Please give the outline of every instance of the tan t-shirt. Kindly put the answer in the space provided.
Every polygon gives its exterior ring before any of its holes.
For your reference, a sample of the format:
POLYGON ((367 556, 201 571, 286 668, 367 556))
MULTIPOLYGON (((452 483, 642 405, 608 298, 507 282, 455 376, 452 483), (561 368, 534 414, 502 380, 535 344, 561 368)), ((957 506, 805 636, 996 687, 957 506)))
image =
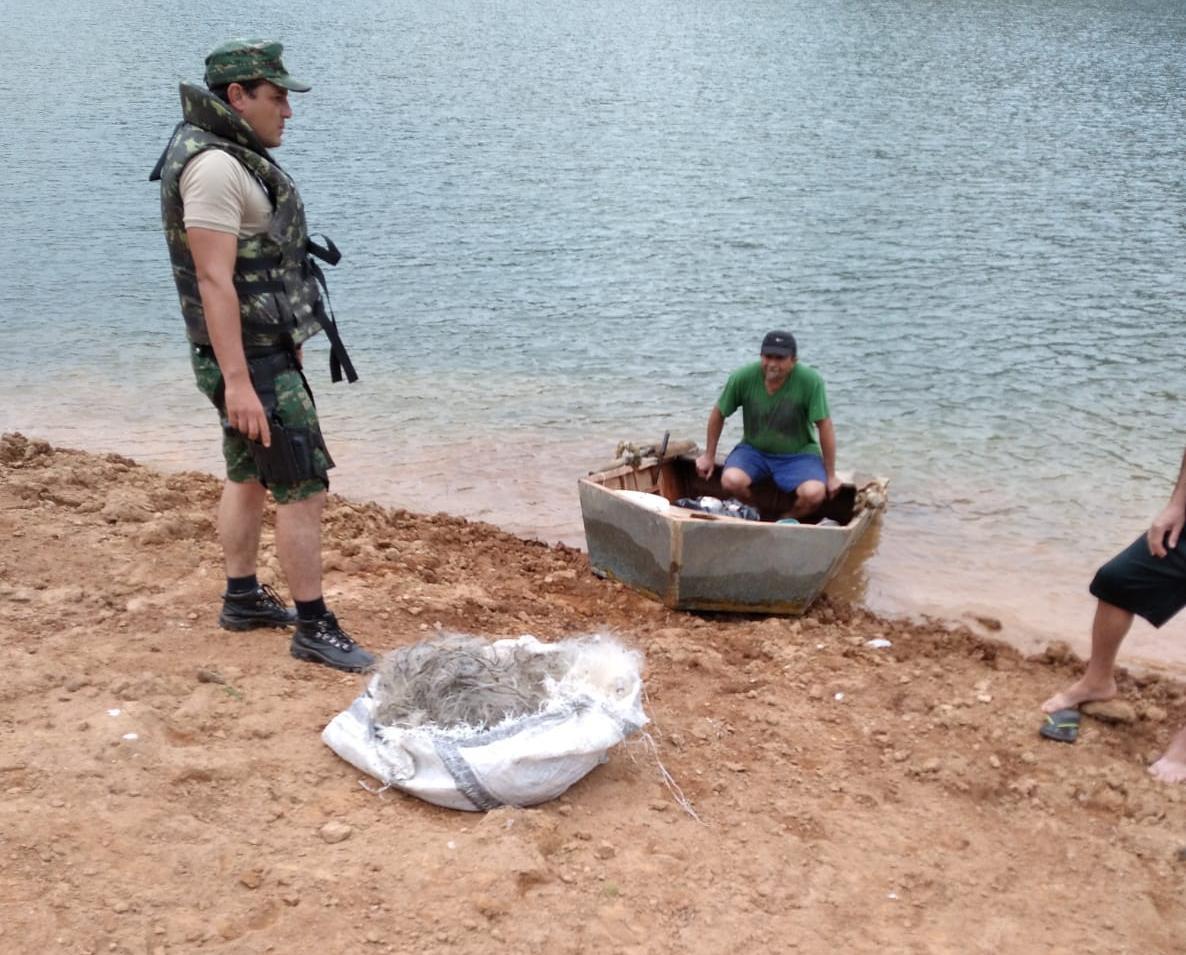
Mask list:
POLYGON ((183 220, 186 228, 195 227, 234 234, 242 239, 268 231, 272 214, 272 206, 264 187, 233 156, 221 149, 207 149, 186 164, 179 183, 183 207, 183 220))

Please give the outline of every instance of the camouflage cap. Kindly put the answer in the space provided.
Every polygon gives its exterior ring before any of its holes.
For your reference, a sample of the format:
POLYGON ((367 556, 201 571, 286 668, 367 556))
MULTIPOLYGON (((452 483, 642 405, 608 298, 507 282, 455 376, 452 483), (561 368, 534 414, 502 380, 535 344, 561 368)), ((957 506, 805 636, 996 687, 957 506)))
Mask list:
POLYGON ((281 59, 283 48, 280 42, 236 38, 223 43, 212 50, 206 58, 205 83, 211 88, 235 82, 242 82, 255 79, 265 79, 276 85, 295 92, 308 92, 312 87, 297 80, 288 74, 281 59))

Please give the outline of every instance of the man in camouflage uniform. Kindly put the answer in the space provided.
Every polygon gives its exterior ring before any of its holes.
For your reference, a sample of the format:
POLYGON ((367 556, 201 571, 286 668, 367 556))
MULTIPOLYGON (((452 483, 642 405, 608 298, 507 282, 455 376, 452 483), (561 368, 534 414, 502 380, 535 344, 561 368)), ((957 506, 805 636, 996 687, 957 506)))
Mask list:
POLYGON ((206 88, 181 84, 182 118, 151 177, 160 179, 164 227, 199 388, 220 411, 227 475, 217 520, 228 575, 219 624, 229 630, 294 626, 291 655, 352 672, 369 668, 374 659, 345 633, 324 603, 321 578, 320 525, 332 460, 323 441, 311 393, 301 368, 301 343, 322 329, 331 340, 331 377, 357 379, 326 304, 322 271, 313 256, 334 265, 339 256, 331 241, 322 247, 309 239, 303 206, 294 183, 267 152, 281 144, 285 122, 293 115, 287 94, 311 89, 288 74, 281 59, 282 46, 274 41, 232 40, 214 49, 206 59, 206 88), (265 498, 269 489, 276 501, 276 549, 296 605, 290 610, 270 588, 257 583, 256 567, 265 498))

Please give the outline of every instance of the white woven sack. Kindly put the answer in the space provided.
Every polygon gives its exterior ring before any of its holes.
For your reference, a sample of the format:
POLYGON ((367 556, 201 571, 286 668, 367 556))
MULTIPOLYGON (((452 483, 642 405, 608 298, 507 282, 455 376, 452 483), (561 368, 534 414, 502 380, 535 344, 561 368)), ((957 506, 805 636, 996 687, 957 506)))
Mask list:
MULTIPOLYGON (((333 719, 321 734, 324 742, 347 762, 384 783, 443 807, 481 812, 503 805, 530 806, 556 798, 607 758, 606 751, 649 722, 642 708, 642 683, 636 656, 607 641, 607 653, 613 655, 613 681, 598 680, 598 674, 578 674, 561 682, 540 712, 503 721, 490 729, 446 728, 428 725, 406 730, 375 725, 374 681, 350 708, 333 719)), ((545 654, 555 647, 528 636, 514 641, 497 641, 494 646, 515 645, 545 654)))

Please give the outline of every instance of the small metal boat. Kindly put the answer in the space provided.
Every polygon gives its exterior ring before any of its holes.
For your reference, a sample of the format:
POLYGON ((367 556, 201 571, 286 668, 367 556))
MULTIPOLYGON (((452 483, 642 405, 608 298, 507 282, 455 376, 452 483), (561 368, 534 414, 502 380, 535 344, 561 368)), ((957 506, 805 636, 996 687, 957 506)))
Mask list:
POLYGON ((803 613, 821 593, 858 539, 864 534, 886 503, 888 480, 854 475, 809 523, 778 524, 777 519, 789 511, 794 499, 770 485, 755 488, 754 502, 763 520, 755 521, 677 506, 679 500, 724 496, 720 484, 722 458, 708 480, 695 471, 696 447, 691 441, 668 445, 666 437, 662 445, 638 449, 631 445, 619 446, 619 459, 579 480, 579 495, 589 557, 594 572, 618 580, 674 609, 795 615, 803 613))

